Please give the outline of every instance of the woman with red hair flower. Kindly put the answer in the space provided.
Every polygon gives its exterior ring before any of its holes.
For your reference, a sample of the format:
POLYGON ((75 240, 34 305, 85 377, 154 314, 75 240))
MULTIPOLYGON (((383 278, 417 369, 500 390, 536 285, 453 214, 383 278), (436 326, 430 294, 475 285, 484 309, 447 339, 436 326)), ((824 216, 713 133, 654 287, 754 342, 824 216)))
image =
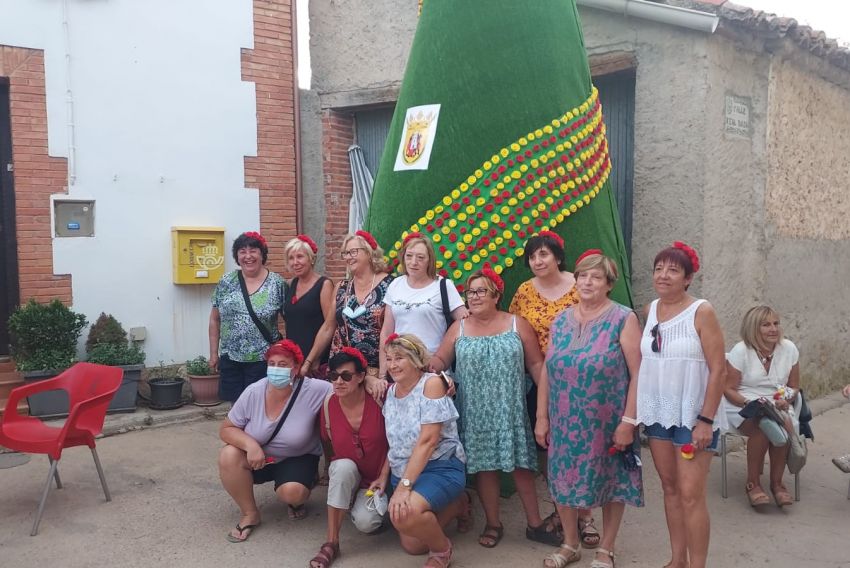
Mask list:
POLYGON ((489 267, 473 273, 468 279, 465 292, 469 311, 468 318, 453 323, 431 363, 435 371, 444 370, 455 360, 458 389, 457 405, 460 416, 460 437, 467 454, 467 473, 476 475, 476 486, 486 517, 486 525, 479 538, 479 545, 489 548, 495 547, 502 538, 503 530, 499 512, 499 472, 512 472, 526 515, 527 523, 526 538, 552 545, 560 545, 560 536, 553 525, 541 520, 534 479, 538 466, 533 433, 527 413, 525 394, 525 374, 527 369, 536 384, 541 375, 543 360, 534 330, 524 318, 499 310, 499 303, 504 292, 504 283, 499 275, 489 267))
POLYGON ((389 478, 388 445, 381 407, 365 390, 365 381, 368 364, 366 357, 354 347, 343 347, 330 358, 328 378, 333 386, 333 393, 326 398, 320 418, 322 439, 333 449, 329 468, 327 536, 318 553, 310 562, 310 567, 327 568, 339 554, 340 531, 344 517, 349 511, 352 522, 360 532, 370 534, 380 530, 385 519, 386 508, 378 505, 387 501, 386 490, 389 478))
POLYGON ((317 260, 318 246, 309 236, 301 234, 290 240, 285 246, 284 250, 288 271, 294 275, 289 284, 287 296, 282 309, 286 326, 286 336, 298 344, 305 356, 301 371, 302 375, 323 378, 329 355, 329 348, 334 329, 334 286, 332 280, 318 273, 314 269, 317 260))
POLYGON ((302 377, 299 371, 303 362, 303 356, 299 347, 289 339, 274 344, 266 351, 267 377, 249 386, 234 404, 220 428, 220 439, 226 443, 219 454, 219 470, 222 483, 240 510, 241 516, 236 526, 226 537, 230 542, 244 542, 260 523, 260 513, 254 496, 253 485, 273 481, 278 499, 289 506, 289 517, 295 520, 304 518, 306 512, 304 507, 317 478, 319 458, 322 452, 317 418, 323 402, 333 388, 325 381, 302 377))
POLYGON ((726 414, 717 411, 724 389, 726 370, 724 338, 714 309, 706 300, 694 298, 688 290, 700 265, 696 250, 679 241, 657 253, 654 261, 653 284, 658 296, 646 309, 646 322, 641 342, 642 359, 638 376, 637 420, 644 425, 655 467, 659 475, 664 495, 665 511, 673 558, 667 565, 671 568, 683 567, 702 568, 707 564, 710 524, 706 500, 706 483, 712 458, 716 452, 720 429, 726 428, 726 414), (694 447, 693 456, 687 457, 679 450, 688 443, 694 447))
POLYGON ((379 377, 380 355, 380 336, 386 307, 384 299, 393 277, 387 273, 387 267, 383 257, 383 251, 370 233, 361 230, 344 237, 341 256, 346 265, 347 277, 337 285, 335 297, 335 329, 331 346, 331 356, 341 352, 344 347, 352 347, 358 349, 366 359, 367 364, 365 389, 380 400, 388 386, 386 380, 379 377))
POLYGON ((232 245, 232 255, 239 268, 224 275, 213 292, 208 332, 211 367, 218 370, 220 374, 219 396, 222 400, 235 401, 248 386, 265 376, 266 364, 263 357, 270 344, 279 339, 278 318, 284 301, 286 286, 282 277, 266 268, 268 248, 265 238, 258 232, 247 232, 239 235, 232 245))

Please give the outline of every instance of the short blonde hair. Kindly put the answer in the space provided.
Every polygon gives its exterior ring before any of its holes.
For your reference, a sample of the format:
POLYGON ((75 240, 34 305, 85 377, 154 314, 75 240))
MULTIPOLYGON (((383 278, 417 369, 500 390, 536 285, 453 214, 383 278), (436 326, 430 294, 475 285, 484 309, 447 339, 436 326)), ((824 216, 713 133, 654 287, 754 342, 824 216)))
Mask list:
POLYGON ((306 253, 312 265, 315 265, 317 256, 313 251, 309 244, 298 238, 293 238, 285 244, 284 253, 285 261, 288 267, 288 258, 291 252, 302 251, 306 253))
MULTIPOLYGON (((763 342, 760 331, 761 324, 769 318, 773 317, 780 319, 779 313, 771 307, 765 305, 761 305, 752 308, 746 312, 743 318, 740 331, 741 337, 746 346, 751 349, 764 351, 767 347, 763 342)), ((780 327, 779 341, 781 341, 783 337, 781 326, 780 327)))
POLYGON ((427 250, 429 257, 429 261, 426 272, 431 279, 437 279, 436 264, 436 255, 431 240, 425 237, 412 237, 403 246, 400 252, 399 274, 406 275, 407 273, 404 261, 404 257, 406 252, 410 247, 420 243, 424 244, 427 250))
POLYGON ((353 234, 349 234, 344 239, 342 244, 341 251, 344 251, 347 245, 351 240, 356 240, 361 249, 362 248, 367 251, 370 256, 370 265, 374 273, 387 272, 387 265, 384 256, 384 250, 379 246, 373 250, 363 237, 353 234))
POLYGON ((400 334, 402 335, 393 334, 392 340, 387 342, 385 349, 388 353, 391 349, 409 359, 414 366, 421 371, 426 370, 428 359, 428 352, 423 342, 416 336, 412 334, 400 334))
POLYGON ((595 269, 601 269, 608 283, 613 286, 616 282, 618 278, 618 269, 616 264, 613 260, 606 256, 601 254, 591 254, 584 258, 576 264, 574 273, 575 279, 583 272, 595 269))

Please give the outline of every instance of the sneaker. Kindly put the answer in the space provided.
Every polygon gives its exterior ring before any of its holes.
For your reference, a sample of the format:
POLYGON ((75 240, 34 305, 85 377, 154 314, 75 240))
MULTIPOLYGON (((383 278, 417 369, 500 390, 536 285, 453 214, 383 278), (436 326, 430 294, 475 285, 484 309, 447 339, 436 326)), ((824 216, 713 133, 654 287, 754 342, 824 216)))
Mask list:
POLYGON ((772 445, 778 447, 785 446, 788 441, 788 436, 787 431, 773 420, 768 418, 763 418, 759 423, 759 427, 765 434, 772 445))
POLYGON ((846 473, 850 473, 850 454, 838 457, 832 459, 832 463, 842 471, 846 473))

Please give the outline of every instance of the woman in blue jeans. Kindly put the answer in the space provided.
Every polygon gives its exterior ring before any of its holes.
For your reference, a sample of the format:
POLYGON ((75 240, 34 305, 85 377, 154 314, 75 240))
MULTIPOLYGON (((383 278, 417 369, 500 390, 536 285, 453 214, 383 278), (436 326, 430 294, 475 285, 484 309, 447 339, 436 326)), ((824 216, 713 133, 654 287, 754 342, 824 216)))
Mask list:
POLYGON ((447 386, 439 376, 426 372, 428 353, 424 345, 416 336, 391 334, 385 344, 387 370, 395 382, 389 389, 383 410, 389 446, 389 459, 393 492, 389 505, 390 519, 399 533, 402 547, 410 554, 429 553, 425 566, 445 568, 451 563, 452 544, 442 529, 453 519, 457 520, 459 533, 471 529, 471 499, 465 492, 465 454, 458 435, 457 422, 458 414, 451 400, 446 396, 447 386))

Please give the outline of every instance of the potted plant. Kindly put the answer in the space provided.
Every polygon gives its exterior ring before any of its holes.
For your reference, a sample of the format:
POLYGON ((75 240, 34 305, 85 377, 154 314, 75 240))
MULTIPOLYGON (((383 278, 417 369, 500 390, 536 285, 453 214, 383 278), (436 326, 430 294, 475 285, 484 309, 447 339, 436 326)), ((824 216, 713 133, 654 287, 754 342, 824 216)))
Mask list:
POLYGON ((199 356, 186 362, 186 372, 189 379, 194 404, 200 406, 214 406, 220 404, 220 400, 218 395, 219 383, 219 374, 215 372, 210 368, 208 360, 203 356, 199 356))
POLYGON ((119 322, 110 314, 102 313, 90 329, 86 344, 87 360, 92 363, 121 367, 124 372, 122 384, 109 406, 108 412, 135 412, 139 382, 144 365, 145 354, 139 347, 128 341, 127 334, 119 322))
POLYGON ((184 404, 182 393, 184 383, 184 379, 178 376, 176 369, 170 366, 166 366, 162 361, 159 366, 149 370, 148 381, 148 385, 150 389, 150 408, 157 410, 162 410, 178 408, 184 404))
MULTIPOLYGON (((22 373, 25 383, 49 379, 57 375, 72 365, 77 359, 77 344, 83 329, 87 323, 86 317, 73 311, 56 298, 45 305, 32 299, 24 305, 19 306, 9 318, 8 325, 12 341, 12 351, 18 371, 22 373)), ((69 408, 67 393, 55 390, 40 393, 27 398, 31 415, 41 417, 67 416, 69 408)))

